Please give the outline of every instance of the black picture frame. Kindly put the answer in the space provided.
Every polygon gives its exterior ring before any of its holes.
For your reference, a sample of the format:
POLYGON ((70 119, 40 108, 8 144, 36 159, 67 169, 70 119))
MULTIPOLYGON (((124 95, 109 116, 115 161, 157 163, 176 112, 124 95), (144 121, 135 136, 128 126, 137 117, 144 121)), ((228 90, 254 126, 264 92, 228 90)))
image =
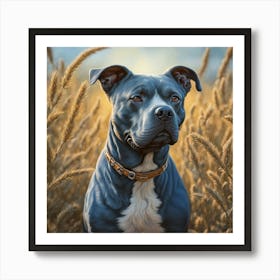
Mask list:
POLYGON ((39 28, 31 28, 29 31, 29 250, 32 251, 250 251, 251 249, 251 29, 247 28, 225 28, 207 29, 203 28, 195 29, 107 29, 61 29, 39 28), (210 245, 195 244, 187 245, 183 244, 179 245, 172 244, 156 245, 141 245, 137 244, 129 245, 110 245, 102 244, 98 245, 62 244, 40 244, 36 243, 36 213, 35 209, 36 199, 36 187, 35 183, 36 175, 36 142, 35 138, 36 116, 36 110, 35 106, 36 98, 36 79, 35 75, 36 71, 36 36, 43 36, 46 35, 56 35, 60 36, 69 35, 117 35, 139 35, 137 36, 146 35, 154 36, 163 35, 178 35, 182 36, 195 35, 210 35, 220 36, 224 35, 233 36, 244 36, 244 90, 245 94, 244 99, 244 118, 245 116, 244 133, 245 137, 244 142, 244 168, 244 187, 244 244, 210 245))

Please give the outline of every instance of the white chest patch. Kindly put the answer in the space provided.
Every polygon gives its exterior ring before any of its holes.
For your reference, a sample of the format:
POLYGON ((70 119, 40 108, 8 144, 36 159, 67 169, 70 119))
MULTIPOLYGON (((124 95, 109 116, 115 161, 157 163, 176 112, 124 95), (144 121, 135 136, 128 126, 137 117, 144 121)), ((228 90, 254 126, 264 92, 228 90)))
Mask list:
MULTIPOLYGON (((161 220, 161 216, 157 212, 161 202, 157 196, 154 190, 155 187, 153 178, 145 182, 135 182, 133 189, 129 207, 125 209, 122 213, 123 216, 118 219, 119 228, 126 232, 164 232, 164 229, 160 226, 161 220)), ((145 156, 143 163, 135 168, 134 171, 142 172, 154 170, 158 167, 153 161, 153 153, 150 153, 145 156)))

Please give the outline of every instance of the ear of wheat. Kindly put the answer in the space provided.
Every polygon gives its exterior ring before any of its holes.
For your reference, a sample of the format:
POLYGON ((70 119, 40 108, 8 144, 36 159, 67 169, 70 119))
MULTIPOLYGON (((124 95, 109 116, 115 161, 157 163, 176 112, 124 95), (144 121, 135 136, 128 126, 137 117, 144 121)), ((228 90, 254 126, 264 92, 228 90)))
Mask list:
POLYGON ((54 71, 51 76, 49 88, 48 93, 48 107, 52 109, 54 102, 55 95, 58 87, 58 72, 56 71, 54 71))
POLYGON ((104 47, 100 47, 98 48, 91 48, 86 50, 79 55, 70 65, 66 68, 65 73, 62 79, 62 88, 67 88, 69 85, 71 81, 73 74, 80 65, 86 58, 95 53, 104 49, 105 49, 104 47))
POLYGON ((49 184, 48 189, 51 189, 60 184, 64 181, 73 177, 74 176, 81 175, 85 173, 92 173, 94 169, 92 168, 85 168, 83 169, 79 169, 71 171, 68 171, 64 173, 49 184))
POLYGON ((216 162, 226 173, 231 179, 232 177, 232 176, 225 165, 221 159, 220 153, 219 152, 217 148, 210 140, 206 139, 202 136, 196 133, 189 134, 192 138, 194 142, 201 144, 204 149, 209 153, 216 162))
POLYGON ((47 56, 49 61, 53 66, 54 64, 54 62, 52 48, 51 47, 47 47, 47 56))
POLYGON ((209 59, 210 49, 211 48, 206 48, 202 58, 202 63, 198 71, 198 75, 201 77, 202 77, 207 67, 209 59))
POLYGON ((217 74, 217 78, 220 79, 225 75, 225 72, 228 65, 232 57, 233 53, 233 48, 231 47, 227 49, 226 54, 221 64, 217 74))
POLYGON ((57 150, 56 153, 57 154, 59 153, 62 147, 66 141, 70 138, 72 130, 73 130, 75 118, 76 118, 80 108, 81 103, 84 97, 88 86, 88 82, 86 81, 84 81, 80 87, 76 98, 73 106, 72 107, 70 115, 67 121, 64 129, 62 135, 62 139, 60 145, 57 150))

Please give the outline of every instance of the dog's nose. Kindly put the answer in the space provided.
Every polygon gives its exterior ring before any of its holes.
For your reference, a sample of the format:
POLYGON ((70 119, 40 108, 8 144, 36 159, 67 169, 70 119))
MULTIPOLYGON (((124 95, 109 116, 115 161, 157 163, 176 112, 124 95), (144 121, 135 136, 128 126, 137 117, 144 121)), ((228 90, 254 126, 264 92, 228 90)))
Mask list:
POLYGON ((160 106, 155 109, 155 114, 158 119, 163 121, 167 121, 171 119, 172 119, 173 115, 174 115, 172 109, 170 107, 166 106, 160 106))

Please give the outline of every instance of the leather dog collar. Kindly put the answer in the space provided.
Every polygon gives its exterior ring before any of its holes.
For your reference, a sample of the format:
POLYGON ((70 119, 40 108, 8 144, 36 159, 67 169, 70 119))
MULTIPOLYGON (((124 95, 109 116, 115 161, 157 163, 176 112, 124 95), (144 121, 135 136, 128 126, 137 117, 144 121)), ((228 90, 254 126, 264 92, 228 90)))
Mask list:
POLYGON ((105 151, 105 155, 107 160, 112 167, 116 172, 122 176, 123 175, 130 179, 131 180, 143 182, 147 181, 161 174, 166 170, 167 166, 167 161, 160 167, 157 169, 151 171, 145 172, 138 172, 131 170, 127 169, 124 167, 119 163, 110 155, 108 151, 105 151))

